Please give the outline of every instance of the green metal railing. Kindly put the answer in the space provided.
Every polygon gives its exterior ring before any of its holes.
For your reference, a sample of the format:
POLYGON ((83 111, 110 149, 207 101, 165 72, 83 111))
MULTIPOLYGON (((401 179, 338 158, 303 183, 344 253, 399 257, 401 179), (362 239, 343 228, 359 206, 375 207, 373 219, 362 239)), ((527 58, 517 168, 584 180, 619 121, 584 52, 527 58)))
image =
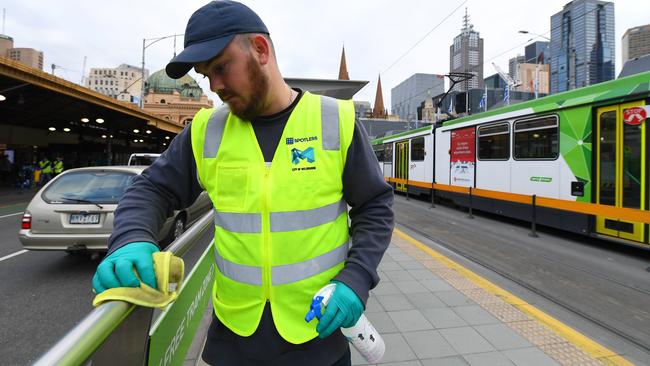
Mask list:
MULTIPOLYGON (((160 351, 152 349, 152 337, 151 326, 155 309, 140 307, 121 301, 111 301, 97 307, 33 364, 38 366, 53 365, 75 366, 90 363, 94 365, 140 365, 152 363, 149 356, 152 351, 160 351)), ((178 256, 185 254, 203 235, 213 224, 214 210, 209 211, 166 249, 178 256)), ((192 282, 195 272, 198 276, 193 280, 201 286, 189 286, 189 292, 201 287, 202 305, 210 292, 204 290, 208 281, 204 276, 215 274, 210 264, 215 262, 209 255, 213 245, 209 245, 203 255, 186 280, 176 302, 187 303, 187 301, 180 301, 186 286, 192 282), (207 269, 201 272, 195 270, 203 264, 207 269)), ((156 328, 166 328, 161 325, 167 313, 174 311, 172 303, 156 320, 156 328)), ((154 364, 174 364, 173 360, 163 351, 163 358, 154 364)), ((196 307, 197 302, 192 292, 185 296, 193 301, 188 305, 196 307)), ((167 322, 167 328, 174 329, 173 319, 167 322)), ((180 340, 173 337, 175 352, 180 340)), ((193 332, 186 332, 185 337, 193 337, 193 332)), ((167 334, 163 334, 159 339, 168 339, 167 334)), ((160 341, 158 341, 156 347, 160 347, 160 341)), ((176 360, 181 352, 177 352, 176 360)))

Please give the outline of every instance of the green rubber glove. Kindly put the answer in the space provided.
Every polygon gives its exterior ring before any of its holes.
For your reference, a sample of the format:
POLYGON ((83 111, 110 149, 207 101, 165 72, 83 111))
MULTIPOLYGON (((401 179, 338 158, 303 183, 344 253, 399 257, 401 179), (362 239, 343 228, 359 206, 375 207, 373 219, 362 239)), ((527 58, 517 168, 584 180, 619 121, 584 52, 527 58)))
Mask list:
POLYGON ((364 310, 364 306, 361 300, 352 289, 343 283, 338 281, 331 281, 337 285, 329 301, 324 314, 321 318, 316 328, 320 338, 326 338, 336 330, 341 327, 348 328, 353 326, 361 316, 364 310))
POLYGON ((93 287, 96 293, 98 294, 110 288, 123 287, 139 287, 140 281, 133 271, 134 265, 140 278, 147 285, 155 289, 157 288, 152 256, 152 254, 159 251, 159 248, 154 244, 150 242, 132 242, 118 249, 102 260, 98 267, 93 279, 93 287))

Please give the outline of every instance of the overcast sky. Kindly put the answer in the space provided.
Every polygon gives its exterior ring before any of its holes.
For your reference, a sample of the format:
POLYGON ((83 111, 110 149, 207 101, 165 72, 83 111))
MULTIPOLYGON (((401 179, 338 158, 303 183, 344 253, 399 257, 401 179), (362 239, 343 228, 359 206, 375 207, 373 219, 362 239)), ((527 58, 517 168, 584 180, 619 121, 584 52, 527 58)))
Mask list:
MULTIPOLYGON (((446 74, 449 70, 449 46, 460 31, 466 6, 471 22, 484 40, 484 77, 495 73, 492 61, 507 71, 508 59, 524 52, 524 48, 531 36, 517 33, 522 29, 550 37, 550 16, 562 10, 568 0, 450 0, 446 1, 434 0, 331 0, 323 1, 291 0, 248 0, 243 2, 257 12, 265 22, 274 41, 281 71, 285 77, 316 78, 338 78, 341 47, 345 45, 349 75, 351 79, 371 82, 355 96, 355 100, 367 100, 374 104, 377 76, 381 74, 385 106, 390 107, 390 89, 415 73, 446 74)), ((15 47, 32 47, 45 53, 44 70, 50 72, 52 63, 57 64, 56 75, 77 83, 81 82, 83 59, 87 57, 86 74, 91 67, 115 67, 122 63, 141 66, 143 39, 183 33, 189 16, 207 1, 137 0, 63 0, 58 2, 41 0, 3 0, 0 6, 6 10, 5 33, 14 38, 15 47)), ((615 6, 616 75, 621 69, 621 37, 628 28, 650 23, 647 0, 617 0, 615 6)), ((164 67, 174 53, 173 39, 166 39, 146 48, 146 67, 151 73, 164 67)), ((199 77, 200 86, 208 93, 208 83, 199 77)), ((177 53, 181 51, 183 41, 179 36, 176 46, 177 53)), ((210 98, 218 102, 216 95, 209 92, 210 98)))

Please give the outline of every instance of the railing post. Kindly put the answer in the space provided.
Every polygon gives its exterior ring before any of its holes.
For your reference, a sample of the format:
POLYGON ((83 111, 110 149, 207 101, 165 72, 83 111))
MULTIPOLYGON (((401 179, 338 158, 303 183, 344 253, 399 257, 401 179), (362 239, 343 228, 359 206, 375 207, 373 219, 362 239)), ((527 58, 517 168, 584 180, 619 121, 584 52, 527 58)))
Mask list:
POLYGON ((435 196, 435 184, 432 184, 431 195, 431 204, 430 208, 435 208, 435 202, 434 204, 435 196))
POLYGON ((91 356, 93 366, 112 365, 120 364, 125 365, 130 364, 137 365, 143 365, 147 363, 148 355, 148 347, 149 331, 153 318, 154 309, 145 307, 135 306, 130 315, 123 321, 119 325, 91 356))
POLYGON ((469 213, 468 217, 469 219, 473 219, 474 218, 473 213, 473 200, 472 187, 469 187, 469 213))
POLYGON ((539 237, 537 233, 536 232, 536 195, 532 195, 532 212, 531 227, 531 231, 529 234, 530 237, 539 237))
POLYGON ((409 193, 409 188, 408 179, 406 179, 405 189, 406 191, 406 197, 407 201, 410 200, 409 193))

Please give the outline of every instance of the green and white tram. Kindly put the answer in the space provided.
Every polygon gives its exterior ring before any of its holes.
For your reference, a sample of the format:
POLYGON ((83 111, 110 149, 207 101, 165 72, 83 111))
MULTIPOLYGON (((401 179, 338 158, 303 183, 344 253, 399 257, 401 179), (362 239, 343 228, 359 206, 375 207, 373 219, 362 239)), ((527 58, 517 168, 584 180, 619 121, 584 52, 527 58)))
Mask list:
POLYGON ((650 112, 650 71, 640 74, 513 105, 374 140, 373 145, 385 176, 400 191, 429 193, 434 188, 436 194, 466 205, 468 197, 460 188, 489 193, 473 196, 472 207, 512 217, 527 219, 530 215, 530 206, 522 201, 524 196, 554 199, 555 206, 549 204, 536 210, 538 223, 574 232, 609 237, 640 244, 649 244, 648 219, 648 137, 647 117, 650 112), (611 217, 614 207, 638 210, 640 221, 611 217), (592 211, 570 208, 571 203, 591 203, 592 211))

